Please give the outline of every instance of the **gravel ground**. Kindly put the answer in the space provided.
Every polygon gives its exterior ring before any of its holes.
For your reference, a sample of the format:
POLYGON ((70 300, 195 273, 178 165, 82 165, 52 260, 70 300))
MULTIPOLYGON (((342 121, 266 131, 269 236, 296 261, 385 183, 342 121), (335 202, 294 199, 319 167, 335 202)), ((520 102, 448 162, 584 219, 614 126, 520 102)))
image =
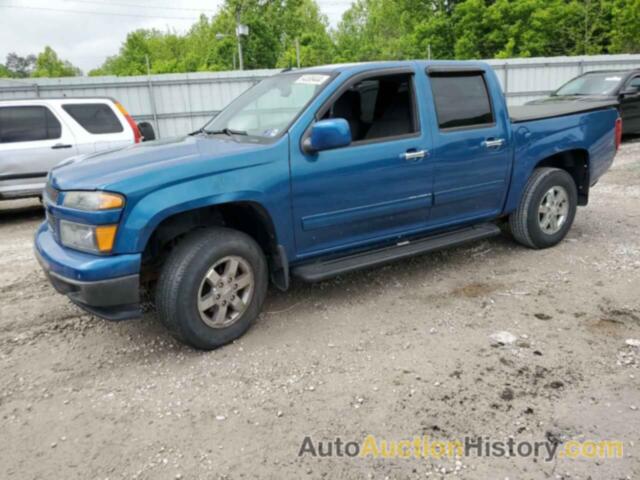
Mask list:
POLYGON ((32 253, 32 235, 43 214, 36 202, 6 202, 0 206, 0 411, 0 478, 159 478, 330 478, 599 479, 640 479, 638 435, 640 424, 640 347, 626 344, 640 335, 640 141, 626 141, 612 169, 593 190, 590 206, 580 209, 569 237, 556 248, 533 252, 502 237, 313 285, 296 283, 287 294, 271 291, 264 312, 252 330, 237 342, 213 352, 196 352, 171 339, 151 314, 137 321, 110 323, 85 314, 53 291, 43 276, 32 253), (433 439, 454 440, 469 435, 505 439, 564 442, 570 439, 624 440, 624 459, 554 459, 465 457, 457 459, 388 459, 298 456, 303 439, 361 441, 370 433, 381 439, 403 439, 426 435, 433 439), (507 331, 518 338, 508 345, 492 345, 490 334, 507 331))

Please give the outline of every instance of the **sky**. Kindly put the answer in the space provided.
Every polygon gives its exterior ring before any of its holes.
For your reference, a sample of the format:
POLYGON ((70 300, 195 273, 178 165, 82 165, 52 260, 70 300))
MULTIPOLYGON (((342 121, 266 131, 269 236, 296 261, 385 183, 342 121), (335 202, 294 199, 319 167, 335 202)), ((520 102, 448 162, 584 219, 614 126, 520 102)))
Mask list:
MULTIPOLYGON (((23 55, 40 53, 47 45, 52 47, 62 59, 69 60, 86 74, 90 70, 101 65, 108 56, 116 54, 127 33, 140 28, 154 28, 182 33, 186 32, 200 14, 213 15, 222 0, 66 0, 0 0, 0 63, 4 63, 7 53, 14 52, 23 55)), ((316 0, 332 26, 336 26, 342 14, 349 6, 351 0, 316 0)))

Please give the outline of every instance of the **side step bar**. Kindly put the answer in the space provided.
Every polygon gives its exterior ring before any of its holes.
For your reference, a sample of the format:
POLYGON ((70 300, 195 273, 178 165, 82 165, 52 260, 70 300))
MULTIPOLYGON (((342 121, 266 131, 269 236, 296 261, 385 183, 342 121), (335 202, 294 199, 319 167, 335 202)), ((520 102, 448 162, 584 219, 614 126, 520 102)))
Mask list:
POLYGON ((486 223, 454 231, 439 234, 414 240, 407 240, 394 245, 324 261, 320 261, 301 265, 293 268, 292 273, 297 277, 310 282, 323 280, 344 273, 384 264, 400 259, 441 249, 456 246, 474 240, 478 240, 498 235, 502 231, 496 224, 486 223))

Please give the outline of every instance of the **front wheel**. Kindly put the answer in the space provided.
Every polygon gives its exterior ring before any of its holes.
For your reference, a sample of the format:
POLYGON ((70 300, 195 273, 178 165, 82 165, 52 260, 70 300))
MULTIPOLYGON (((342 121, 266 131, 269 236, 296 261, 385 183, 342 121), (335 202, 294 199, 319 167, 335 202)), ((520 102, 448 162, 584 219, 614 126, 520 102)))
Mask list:
POLYGON ((260 312, 266 294, 268 283, 267 265, 263 252, 254 240, 244 233, 224 228, 211 228, 193 233, 179 243, 169 257, 162 270, 156 292, 156 306, 161 320, 176 338, 197 348, 208 350, 221 346, 241 336, 251 325, 260 312))
POLYGON ((534 171, 526 186, 517 210, 510 215, 509 222, 511 231, 515 239, 520 243, 531 248, 540 249, 554 246, 564 238, 570 229, 574 220, 577 208, 577 190, 575 182, 569 173, 561 169, 544 167, 534 171))

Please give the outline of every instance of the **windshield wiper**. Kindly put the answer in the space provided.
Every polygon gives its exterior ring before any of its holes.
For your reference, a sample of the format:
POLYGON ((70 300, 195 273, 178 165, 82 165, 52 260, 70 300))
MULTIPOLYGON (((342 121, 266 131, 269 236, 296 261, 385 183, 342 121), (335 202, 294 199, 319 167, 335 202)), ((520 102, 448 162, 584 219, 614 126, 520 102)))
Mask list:
POLYGON ((219 130, 207 130, 203 129, 202 131, 207 134, 224 134, 229 136, 238 135, 244 135, 244 136, 248 135, 248 132, 240 130, 235 130, 227 127, 219 130))
POLYGON ((205 131, 204 127, 199 128, 199 129, 189 133, 188 135, 192 136, 195 135, 202 133, 206 133, 206 129, 205 131))

